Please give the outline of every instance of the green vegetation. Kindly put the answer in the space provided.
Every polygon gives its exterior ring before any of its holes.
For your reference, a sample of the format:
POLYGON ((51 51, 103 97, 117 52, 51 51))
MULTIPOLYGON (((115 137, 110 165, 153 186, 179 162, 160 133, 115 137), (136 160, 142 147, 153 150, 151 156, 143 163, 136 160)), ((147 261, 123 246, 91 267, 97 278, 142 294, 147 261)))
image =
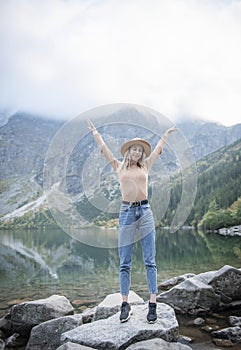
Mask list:
POLYGON ((49 227, 58 227, 57 223, 54 220, 50 212, 50 210, 43 210, 39 211, 30 211, 23 215, 24 216, 14 218, 13 220, 5 222, 0 222, 0 229, 19 229, 17 228, 35 229, 49 227))
POLYGON ((214 230, 219 229, 225 227, 229 227, 237 225, 240 225, 241 221, 241 197, 236 201, 235 201, 231 207, 227 209, 220 209, 217 204, 215 200, 211 201, 208 211, 207 211, 198 225, 201 228, 210 230, 214 230))
MULTIPOLYGON (((230 146, 213 153, 201 160, 197 164, 198 175, 197 194, 193 208, 187 220, 186 224, 197 226, 210 229, 216 229, 222 227, 228 227, 241 224, 240 208, 241 188, 241 139, 230 146)), ((170 223, 180 200, 182 188, 181 180, 180 176, 175 179, 171 192, 171 198, 168 209, 164 218, 161 224, 168 225, 170 223)))

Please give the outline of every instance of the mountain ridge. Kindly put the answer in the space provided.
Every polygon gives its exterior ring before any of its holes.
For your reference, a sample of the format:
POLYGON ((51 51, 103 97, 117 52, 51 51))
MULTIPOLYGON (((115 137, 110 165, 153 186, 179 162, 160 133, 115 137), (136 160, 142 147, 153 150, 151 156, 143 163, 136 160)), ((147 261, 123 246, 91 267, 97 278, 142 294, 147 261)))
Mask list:
MULTIPOLYGON (((9 118, 7 122, 0 127, 0 144, 1 178, 0 183, 1 187, 0 200, 1 207, 0 216, 6 215, 30 203, 35 203, 43 194, 43 169, 45 156, 50 143, 57 132, 63 126, 64 122, 19 112, 9 118)), ((220 148, 225 147, 237 140, 241 135, 241 123, 231 127, 226 127, 217 123, 200 121, 191 121, 179 122, 177 125, 189 143, 192 150, 197 161, 220 148)), ((68 184, 71 192, 80 192, 78 173, 83 165, 83 158, 77 147, 76 152, 71 159, 68 175, 68 184)), ((87 135, 84 145, 90 152, 96 146, 92 136, 87 135)), ((133 137, 133 132, 129 134, 129 131, 120 127, 115 132, 121 133, 123 137, 133 137)), ((138 111, 128 110, 130 118, 126 115, 126 120, 132 119, 134 113, 138 118, 138 111)), ((164 158, 168 158, 168 154, 163 154, 164 158)), ((105 126, 100 129, 105 133, 105 126)), ((88 130, 86 124, 86 134, 88 130)))

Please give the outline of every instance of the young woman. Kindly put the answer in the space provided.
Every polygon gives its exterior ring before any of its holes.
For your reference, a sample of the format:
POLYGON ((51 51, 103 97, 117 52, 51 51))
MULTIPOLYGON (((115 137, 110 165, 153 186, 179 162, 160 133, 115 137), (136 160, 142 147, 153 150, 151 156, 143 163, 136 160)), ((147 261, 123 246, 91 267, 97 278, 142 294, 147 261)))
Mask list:
POLYGON ((147 319, 149 323, 153 323, 157 320, 156 307, 157 281, 157 272, 155 260, 155 227, 151 208, 148 202, 148 174, 153 164, 161 154, 169 134, 178 129, 174 127, 167 130, 157 144, 154 150, 152 151, 150 143, 143 139, 137 138, 128 141, 123 144, 120 151, 123 158, 122 162, 115 158, 112 153, 108 148, 92 122, 88 120, 89 129, 91 130, 96 141, 106 159, 107 159, 118 176, 122 197, 122 202, 119 215, 118 242, 118 246, 120 262, 120 290, 122 298, 120 321, 124 322, 128 320, 130 316, 131 307, 128 301, 128 296, 130 288, 130 274, 136 230, 140 231, 140 236, 142 247, 143 257, 146 270, 146 275, 150 298, 148 308, 147 319))

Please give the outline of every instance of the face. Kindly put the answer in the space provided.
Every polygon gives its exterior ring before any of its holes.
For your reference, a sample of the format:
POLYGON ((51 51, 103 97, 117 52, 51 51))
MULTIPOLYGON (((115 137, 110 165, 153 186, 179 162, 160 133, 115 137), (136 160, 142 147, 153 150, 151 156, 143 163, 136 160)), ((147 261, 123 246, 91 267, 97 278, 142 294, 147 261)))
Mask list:
POLYGON ((130 154, 131 160, 136 162, 141 158, 143 151, 143 147, 139 145, 132 145, 130 148, 130 154))

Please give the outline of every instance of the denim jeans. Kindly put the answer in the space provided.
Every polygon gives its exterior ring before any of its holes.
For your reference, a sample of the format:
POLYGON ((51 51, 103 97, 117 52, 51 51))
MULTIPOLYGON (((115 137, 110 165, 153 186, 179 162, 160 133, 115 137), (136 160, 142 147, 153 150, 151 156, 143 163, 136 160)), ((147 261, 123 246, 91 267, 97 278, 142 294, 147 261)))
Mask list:
POLYGON ((157 272, 155 260, 155 255, 156 251, 155 246, 155 228, 152 211, 150 207, 149 203, 133 207, 127 204, 121 204, 119 218, 118 241, 118 246, 120 262, 120 291, 122 295, 128 295, 130 288, 130 275, 134 245, 136 238, 136 232, 139 230, 142 249, 143 258, 146 270, 146 276, 149 292, 149 293, 153 294, 157 293, 157 272))

